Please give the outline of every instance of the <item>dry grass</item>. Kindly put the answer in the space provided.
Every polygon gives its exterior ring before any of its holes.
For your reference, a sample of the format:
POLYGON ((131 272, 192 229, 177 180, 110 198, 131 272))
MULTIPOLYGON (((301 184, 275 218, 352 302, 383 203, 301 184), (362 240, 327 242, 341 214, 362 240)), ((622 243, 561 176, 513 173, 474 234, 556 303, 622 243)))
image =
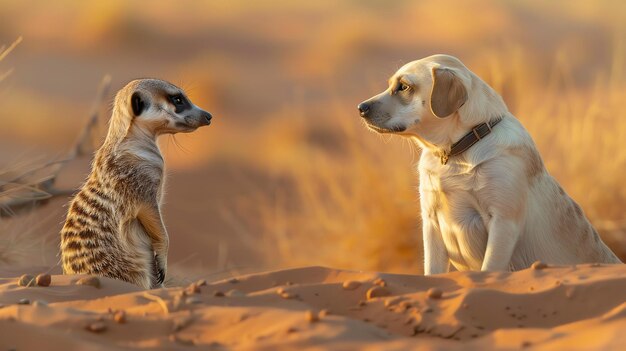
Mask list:
MULTIPOLYGON (((260 199, 254 206, 260 213, 262 227, 265 231, 269 262, 279 265, 305 265, 316 264, 345 268, 396 271, 414 270, 420 266, 420 246, 418 241, 419 215, 415 187, 415 173, 411 164, 413 153, 409 145, 396 140, 387 142, 377 135, 367 135, 348 113, 339 111, 331 116, 343 115, 345 123, 339 123, 332 132, 341 142, 337 144, 317 144, 305 133, 315 131, 316 125, 301 128, 302 135, 290 136, 298 142, 289 141, 285 144, 275 146, 273 150, 280 151, 281 157, 294 160, 287 164, 279 162, 271 163, 286 185, 275 192, 271 199, 260 199), (292 155, 284 155, 291 150, 292 155)), ((331 117, 315 123, 333 123, 331 117)), ((285 140, 279 136, 273 140, 285 140)), ((268 151, 265 157, 269 157, 272 152, 268 151)))

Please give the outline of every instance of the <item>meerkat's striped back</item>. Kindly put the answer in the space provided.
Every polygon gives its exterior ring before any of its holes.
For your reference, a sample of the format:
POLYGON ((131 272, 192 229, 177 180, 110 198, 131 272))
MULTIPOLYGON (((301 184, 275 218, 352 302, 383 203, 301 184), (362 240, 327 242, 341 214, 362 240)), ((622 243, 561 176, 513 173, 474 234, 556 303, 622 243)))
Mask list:
POLYGON ((144 252, 137 254, 137 250, 128 243, 122 242, 123 236, 118 235, 124 230, 123 226, 133 223, 123 223, 123 218, 129 217, 134 206, 128 202, 126 194, 120 193, 120 185, 116 185, 118 172, 110 168, 114 163, 113 159, 106 163, 97 158, 93 167, 99 171, 94 172, 70 204, 66 221, 61 233, 61 245, 63 268, 66 274, 94 274, 123 280, 144 286, 147 278, 150 282, 154 280, 153 274, 147 276, 144 267, 153 263, 144 261, 148 258, 144 252))

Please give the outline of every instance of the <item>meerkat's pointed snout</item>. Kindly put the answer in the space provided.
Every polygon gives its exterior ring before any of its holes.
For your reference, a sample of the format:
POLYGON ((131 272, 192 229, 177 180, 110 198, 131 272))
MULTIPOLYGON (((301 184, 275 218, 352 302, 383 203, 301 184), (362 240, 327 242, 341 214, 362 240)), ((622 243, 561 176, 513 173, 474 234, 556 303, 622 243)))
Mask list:
POLYGON ((212 117, 211 113, 204 111, 202 111, 201 124, 204 125, 210 125, 212 117))
POLYGON ((203 126, 207 126, 211 124, 212 117, 211 113, 207 112, 196 106, 194 106, 183 119, 183 121, 177 122, 177 126, 183 128, 178 132, 188 132, 194 130, 203 126))

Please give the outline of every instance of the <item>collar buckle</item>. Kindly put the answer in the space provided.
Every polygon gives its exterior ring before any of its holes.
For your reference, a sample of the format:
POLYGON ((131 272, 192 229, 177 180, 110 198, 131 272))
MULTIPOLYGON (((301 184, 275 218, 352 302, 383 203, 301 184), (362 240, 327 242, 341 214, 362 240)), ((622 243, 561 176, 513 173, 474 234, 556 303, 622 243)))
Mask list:
POLYGON ((503 117, 499 117, 493 120, 483 123, 472 128, 471 131, 461 138, 460 140, 453 144, 449 152, 443 152, 440 157, 441 164, 446 165, 450 157, 458 155, 464 152, 468 149, 473 145, 492 132, 492 128, 497 124, 503 120, 503 117), (487 130, 483 130, 486 125, 487 130))

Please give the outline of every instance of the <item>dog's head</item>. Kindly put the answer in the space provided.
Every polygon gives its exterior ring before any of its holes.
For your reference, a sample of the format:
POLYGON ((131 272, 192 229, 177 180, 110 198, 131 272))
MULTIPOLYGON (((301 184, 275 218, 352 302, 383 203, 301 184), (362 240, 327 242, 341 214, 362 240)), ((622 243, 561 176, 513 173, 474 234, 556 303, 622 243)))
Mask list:
POLYGON ((418 136, 436 143, 445 142, 452 137, 452 128, 467 125, 471 127, 481 122, 480 118, 489 119, 491 114, 497 114, 507 110, 504 104, 497 94, 462 64, 457 58, 446 55, 436 55, 408 63, 399 69, 389 80, 389 87, 381 93, 359 104, 358 108, 368 127, 380 133, 391 133, 418 136), (490 112, 482 113, 476 110, 476 104, 487 103, 483 108, 490 112))
POLYGON ((166 81, 155 79, 140 79, 128 83, 118 94, 116 98, 116 107, 124 111, 122 115, 130 118, 132 124, 150 134, 157 135, 168 133, 191 132, 204 125, 209 125, 212 118, 211 114, 199 108, 190 101, 182 89, 166 81))

